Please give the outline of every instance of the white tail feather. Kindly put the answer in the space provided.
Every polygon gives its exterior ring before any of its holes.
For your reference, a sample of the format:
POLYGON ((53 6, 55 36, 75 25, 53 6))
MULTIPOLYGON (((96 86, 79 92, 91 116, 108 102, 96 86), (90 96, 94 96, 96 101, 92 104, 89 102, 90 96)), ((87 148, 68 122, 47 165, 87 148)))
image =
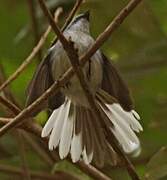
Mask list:
POLYGON ((61 159, 65 158, 68 154, 70 149, 71 141, 73 131, 73 127, 75 120, 75 114, 73 111, 73 115, 68 117, 65 117, 65 119, 62 131, 61 136, 59 147, 59 154, 61 159))
POLYGON ((42 131, 41 137, 47 137, 51 132, 54 126, 55 120, 57 118, 59 111, 59 109, 56 109, 56 111, 55 109, 46 123, 42 131))
POLYGON ((120 105, 115 103, 115 104, 112 105, 112 109, 114 109, 119 115, 120 113, 120 117, 121 115, 128 124, 129 122, 129 124, 134 131, 138 132, 143 130, 142 126, 140 124, 136 118, 134 117, 133 113, 135 112, 137 115, 136 111, 132 110, 133 111, 129 112, 124 111, 120 105))
POLYGON ((117 123, 120 127, 125 133, 126 135, 129 139, 130 140, 135 143, 138 144, 139 142, 139 141, 136 135, 129 125, 125 120, 123 116, 120 115, 122 114, 118 114, 113 108, 112 109, 113 105, 107 105, 111 112, 115 118, 115 119, 117 122, 117 123))
POLYGON ((136 119, 140 120, 140 117, 138 113, 134 110, 131 111, 133 115, 134 115, 136 119))
POLYGON ((116 122, 116 120, 114 116, 109 116, 112 118, 114 126, 114 128, 110 128, 110 129, 114 134, 117 139, 125 152, 127 153, 131 153, 133 150, 131 145, 131 141, 130 141, 125 133, 116 122))
POLYGON ((67 118, 68 118, 69 109, 70 107, 71 101, 67 100, 69 101, 66 102, 60 107, 58 115, 56 119, 55 118, 55 123, 52 131, 50 136, 49 143, 49 149, 52 150, 57 147, 58 144, 61 136, 63 126, 64 122, 66 119, 67 118))
MULTIPOLYGON (((131 120, 128 119, 129 115, 128 117, 126 113, 121 107, 117 107, 117 104, 111 104, 113 105, 107 104, 104 105, 108 108, 104 108, 99 102, 99 104, 104 111, 108 117, 112 122, 114 125, 114 129, 112 126, 110 129, 114 134, 126 153, 131 153, 135 151, 140 147, 140 143, 137 136, 136 135, 131 128, 129 121, 132 121, 132 117, 133 117, 133 121, 137 121, 132 114, 131 120)), ((136 124, 138 125, 137 122, 136 124)))
POLYGON ((92 161, 93 157, 93 150, 88 156, 86 150, 86 149, 85 147, 82 154, 83 156, 83 160, 85 164, 88 164, 92 161))
POLYGON ((74 163, 78 161, 80 158, 82 151, 82 138, 81 131, 77 136, 74 131, 74 134, 71 145, 71 154, 72 162, 74 162, 74 163))

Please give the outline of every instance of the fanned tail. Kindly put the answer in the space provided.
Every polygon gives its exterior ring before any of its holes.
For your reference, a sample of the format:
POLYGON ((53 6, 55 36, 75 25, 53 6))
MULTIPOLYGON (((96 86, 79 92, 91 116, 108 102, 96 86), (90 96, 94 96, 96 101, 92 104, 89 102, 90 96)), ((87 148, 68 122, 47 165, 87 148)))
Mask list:
POLYGON ((96 102, 100 109, 102 114, 108 117, 107 120, 104 117, 102 122, 95 121, 91 110, 85 107, 76 105, 72 103, 70 99, 66 98, 65 102, 58 109, 54 110, 52 114, 43 129, 42 134, 42 138, 50 135, 49 142, 49 149, 52 150, 59 146, 59 155, 61 159, 65 158, 70 152, 71 158, 74 163, 82 159, 87 165, 93 161, 98 167, 102 167, 106 159, 111 164, 116 164, 118 158, 116 154, 113 149, 112 144, 107 140, 106 136, 108 132, 105 128, 109 128, 107 129, 114 134, 123 149, 127 153, 131 153, 139 151, 140 143, 134 131, 138 132, 142 130, 141 126, 137 119, 139 117, 137 113, 133 110, 130 112, 124 111, 122 107, 109 95, 101 90, 96 94, 96 102))
MULTIPOLYGON (((41 136, 44 137, 50 136, 49 139, 49 149, 52 150, 59 146, 59 155, 61 159, 65 158, 70 152, 71 158, 74 163, 82 159, 87 165, 93 161, 97 166, 102 167, 106 158, 106 149, 112 149, 107 144, 104 134, 103 130, 101 127, 99 122, 94 123, 93 116, 91 110, 84 107, 74 105, 69 99, 66 99, 63 105, 61 105, 58 109, 54 110, 44 127, 41 136)), ((115 156, 116 155, 111 153, 111 154, 115 156)))

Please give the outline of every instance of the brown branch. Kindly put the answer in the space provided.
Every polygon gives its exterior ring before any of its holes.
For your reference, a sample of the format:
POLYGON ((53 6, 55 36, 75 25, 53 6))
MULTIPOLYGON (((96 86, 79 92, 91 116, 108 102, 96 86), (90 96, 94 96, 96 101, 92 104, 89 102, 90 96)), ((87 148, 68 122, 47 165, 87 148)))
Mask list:
MULTIPOLYGON (((23 62, 15 72, 0 86, 0 92, 5 88, 20 75, 27 67, 33 60, 33 59, 39 51, 43 46, 47 38, 47 37, 51 30, 51 27, 49 26, 42 36, 37 45, 35 46, 30 54, 23 62)), ((56 11, 55 16, 56 14, 55 19, 55 21, 58 22, 58 19, 60 15, 62 12, 62 8, 58 8, 56 11)))
MULTIPOLYGON (((34 0, 27 0, 27 3, 29 8, 29 12, 31 19, 31 25, 34 36, 34 41, 35 45, 37 44, 40 38, 40 35, 38 25, 36 13, 36 9, 35 2, 34 0)), ((37 56, 38 54, 38 57, 39 63, 42 59, 42 48, 40 48, 40 51, 39 49, 37 56)))
POLYGON ((20 109, 14 104, 4 97, 0 96, 0 104, 1 104, 6 107, 12 112, 16 115, 19 113, 20 113, 20 109))
POLYGON ((5 124, 9 123, 9 121, 10 121, 14 118, 4 118, 0 117, 0 124, 4 125, 5 124))
POLYGON ((63 26, 61 31, 64 31, 71 22, 74 16, 83 2, 83 0, 77 0, 73 8, 68 16, 64 25, 63 26))
MULTIPOLYGON (((58 171, 60 172, 56 172, 56 174, 54 174, 54 175, 42 172, 30 171, 30 175, 33 179, 34 178, 42 179, 47 180, 45 179, 49 180, 53 180, 57 179, 62 180, 66 179, 73 180, 77 180, 77 178, 75 178, 69 174, 62 172, 58 171)), ((1 173, 5 173, 10 174, 17 175, 21 176, 23 173, 22 169, 6 165, 0 165, 0 169, 1 173)))
POLYGON ((84 172, 92 177, 96 180, 113 180, 111 178, 106 175, 102 172, 97 169, 93 166, 89 164, 90 165, 87 165, 82 162, 78 162, 77 164, 83 172, 84 172))

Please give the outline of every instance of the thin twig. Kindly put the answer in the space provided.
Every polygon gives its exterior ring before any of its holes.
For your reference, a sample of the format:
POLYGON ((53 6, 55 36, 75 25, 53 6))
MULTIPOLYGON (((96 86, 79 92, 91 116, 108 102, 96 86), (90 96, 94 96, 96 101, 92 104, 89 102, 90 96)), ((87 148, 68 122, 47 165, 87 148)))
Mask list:
MULTIPOLYGON (((42 36, 37 45, 35 46, 30 54, 23 62, 15 72, 0 86, 0 92, 5 88, 20 75, 27 67, 33 60, 33 59, 39 51, 43 46, 51 30, 51 27, 49 26, 42 36)), ((55 19, 56 22, 58 22, 58 19, 60 15, 62 12, 62 8, 58 8, 55 14, 56 14, 55 19)))
MULTIPOLYGON (((50 174, 42 172, 32 171, 30 171, 30 174, 32 178, 44 179, 44 180, 48 179, 46 180, 54 180, 56 179, 63 180, 67 179, 72 180, 77 180, 77 178, 75 178, 69 174, 62 172, 58 171, 60 172, 56 172, 56 174, 50 174)), ((5 165, 0 165, 0 169, 1 173, 17 175, 21 176, 23 172, 22 173, 22 169, 11 166, 5 165)))
POLYGON ((15 115, 16 115, 20 113, 20 109, 14 104, 4 97, 3 98, 0 94, 0 104, 2 104, 4 106, 8 107, 8 108, 12 113, 13 111, 15 115))
POLYGON ((106 175, 102 172, 97 169, 93 166, 89 164, 88 165, 83 163, 84 162, 78 162, 77 164, 80 168, 80 170, 81 168, 83 172, 87 172, 85 173, 89 175, 92 177, 96 180, 113 180, 111 178, 106 175))
POLYGON ((0 124, 4 125, 5 124, 9 123, 9 121, 10 121, 14 118, 4 118, 0 117, 0 124))

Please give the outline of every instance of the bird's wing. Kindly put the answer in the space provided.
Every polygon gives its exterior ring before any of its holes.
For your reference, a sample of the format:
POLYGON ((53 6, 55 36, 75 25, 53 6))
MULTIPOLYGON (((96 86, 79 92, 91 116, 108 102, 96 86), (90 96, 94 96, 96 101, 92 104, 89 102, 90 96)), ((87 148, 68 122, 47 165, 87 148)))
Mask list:
POLYGON ((112 96, 117 99, 117 100, 120 104, 125 110, 129 111, 133 109, 133 102, 131 97, 130 92, 126 84, 120 75, 120 74, 116 68, 114 66, 111 61, 103 54, 102 53, 103 65, 103 77, 102 84, 101 88, 112 96))
MULTIPOLYGON (((48 54, 37 68, 33 78, 32 79, 28 87, 28 93, 26 104, 26 106, 30 105, 32 103, 46 91, 54 82, 51 72, 51 67, 50 63, 51 57, 52 52, 50 50, 48 54)), ((55 94, 52 96, 40 106, 39 106, 37 111, 33 112, 33 114, 35 114, 43 109, 47 107, 53 110, 54 109, 58 108, 64 101, 64 97, 61 92, 57 92, 59 93, 55 94)))

